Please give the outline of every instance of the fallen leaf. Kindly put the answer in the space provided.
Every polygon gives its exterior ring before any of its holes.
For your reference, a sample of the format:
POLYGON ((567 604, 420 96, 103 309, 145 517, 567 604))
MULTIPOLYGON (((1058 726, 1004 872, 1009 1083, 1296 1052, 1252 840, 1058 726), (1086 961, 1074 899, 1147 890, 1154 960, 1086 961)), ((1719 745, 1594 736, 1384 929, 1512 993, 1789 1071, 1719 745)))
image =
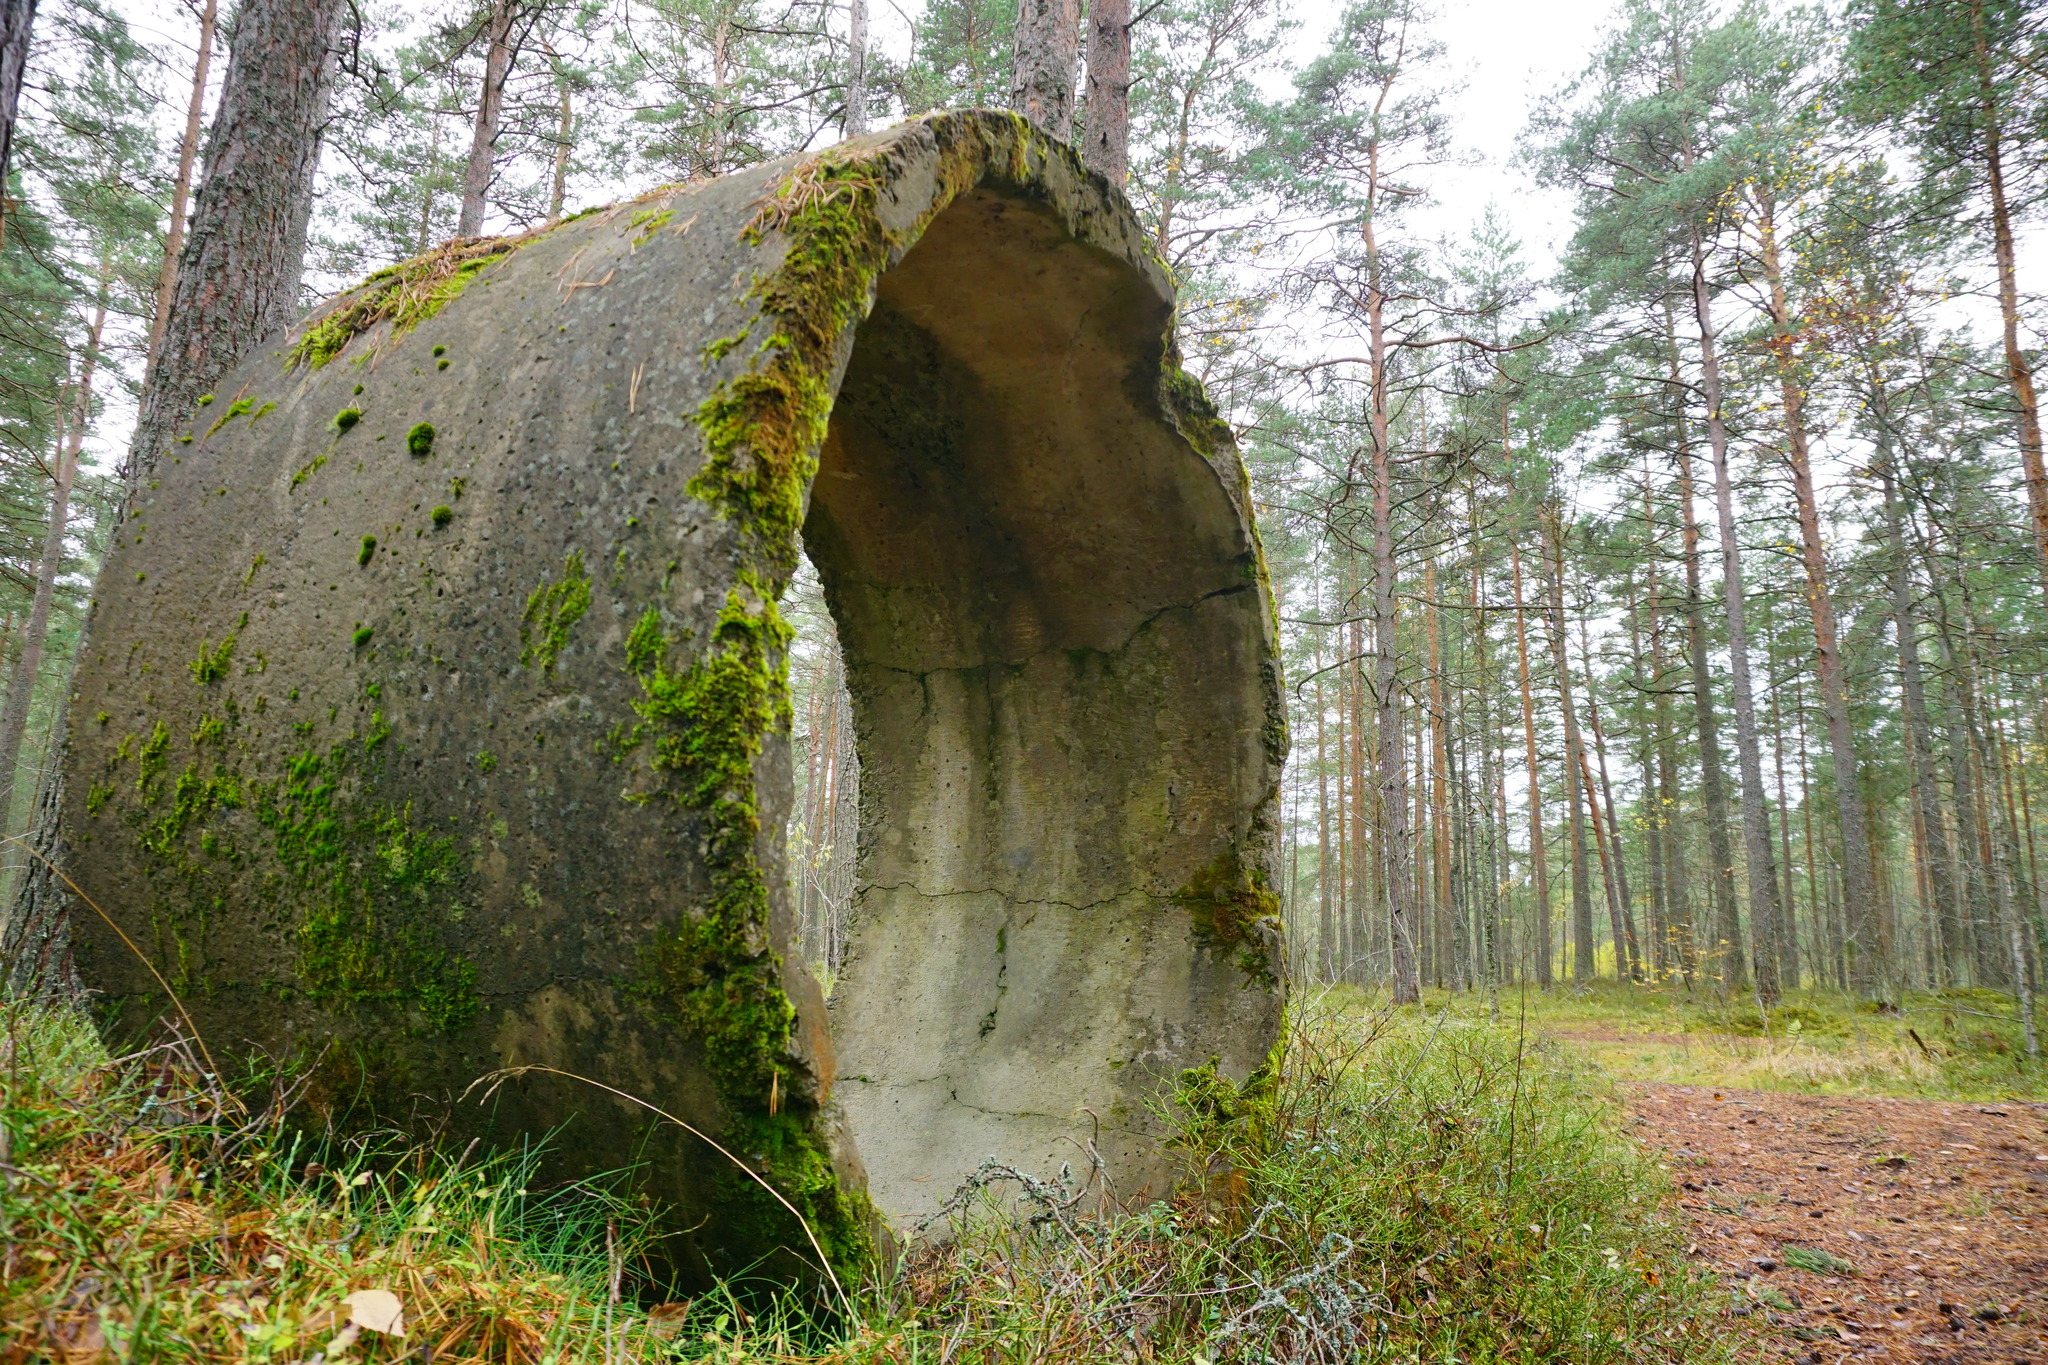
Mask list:
POLYGON ((660 1340, 666 1341, 674 1339, 682 1331, 691 1305, 690 1301, 664 1303, 651 1307, 647 1312, 649 1334, 660 1340))
POLYGON ((349 1307, 349 1321, 351 1325, 377 1333, 395 1336, 405 1335, 402 1303, 394 1293, 385 1289, 372 1288, 356 1291, 342 1300, 349 1307))

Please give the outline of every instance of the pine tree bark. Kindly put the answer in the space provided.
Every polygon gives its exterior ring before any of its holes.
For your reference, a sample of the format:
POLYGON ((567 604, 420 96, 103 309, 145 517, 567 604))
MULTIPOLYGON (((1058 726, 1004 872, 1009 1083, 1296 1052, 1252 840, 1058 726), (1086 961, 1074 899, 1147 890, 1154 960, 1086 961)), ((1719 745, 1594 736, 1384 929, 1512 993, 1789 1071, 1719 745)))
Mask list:
POLYGON ((200 14, 200 26, 185 128, 180 141, 178 168, 174 182, 164 256, 161 267, 156 304, 148 342, 147 357, 152 363, 158 351, 173 299, 180 255, 185 237, 192 178, 200 146, 205 98, 217 23, 217 0, 206 0, 200 14))
POLYGON ((1772 848, 1765 806, 1759 742, 1748 655, 1747 607, 1739 543, 1736 537, 1732 479, 1723 409, 1716 337, 1706 276, 1703 245, 1696 229, 1692 239, 1692 294, 1701 352, 1702 385, 1716 485, 1716 507, 1723 565, 1723 589, 1729 639, 1730 668, 1740 776, 1744 858, 1749 892, 1755 992, 1765 1007, 1776 1005, 1780 997, 1775 940, 1778 929, 1777 891, 1772 848))
POLYGON ((1125 184, 1128 171, 1129 92, 1131 87, 1131 0, 1090 0, 1082 149, 1083 162, 1120 188, 1125 184))
POLYGON ((843 136, 850 138, 862 135, 868 131, 869 82, 868 77, 868 17, 867 0, 849 0, 848 76, 845 112, 842 123, 843 136))
POLYGON ((1969 0, 1986 184, 1991 213, 2002 344, 2017 414, 2024 480, 2027 486, 2032 528, 2044 597, 2048 597, 2048 462, 2044 462, 2043 437, 2033 371, 2021 339, 2021 316, 2016 274, 2016 244, 2004 166, 2004 129, 1985 28, 1983 0, 1969 0))
MULTIPOLYGON (((1728 985, 1738 989, 1747 985, 1747 968, 1734 889, 1734 855, 1730 837, 1730 820, 1706 637, 1706 600, 1704 595, 1700 527, 1694 508, 1695 482, 1683 403, 1675 411, 1675 451, 1686 587, 1686 654, 1690 673, 1701 770, 1701 786, 1709 855, 1714 863, 1709 880, 1714 906, 1714 933, 1726 962, 1728 985)), ((1675 321, 1667 309, 1665 316, 1667 351, 1667 381, 1674 395, 1684 392, 1679 375, 1675 321)), ((1696 941, 1690 959, 1697 966, 1701 955, 1696 941)))
POLYGON ((1564 635, 1563 564, 1563 536, 1554 509, 1545 506, 1538 511, 1545 541, 1548 581, 1544 586, 1548 600, 1545 625, 1559 688, 1559 706, 1565 744, 1565 794, 1572 861, 1571 873, 1573 976, 1575 982, 1589 982, 1596 977, 1594 930, 1590 883, 1592 858, 1587 847, 1586 804, 1595 798, 1585 777, 1584 747, 1578 722, 1564 635))
POLYGON ((1518 658, 1518 672, 1528 788, 1532 874, 1536 898, 1536 923, 1534 927, 1535 967, 1540 988, 1551 988, 1554 978, 1548 857, 1544 830, 1539 757, 1535 726, 1528 636, 1526 626, 1522 575, 1518 547, 1511 538, 1510 552, 1518 658))
POLYGON ((0 200, 4 200, 9 182, 13 136, 38 0, 0 0, 0 200))
POLYGON ((1766 281, 1769 313, 1775 334, 1772 347, 1801 541, 1801 558, 1814 637, 1816 672, 1827 729, 1843 860, 1844 896, 1850 934, 1847 946, 1853 989, 1867 1001, 1883 995, 1892 970, 1879 945, 1881 910, 1872 873, 1871 850, 1833 598, 1829 583, 1803 411, 1804 394, 1793 351, 1796 341, 1780 263, 1772 202, 1760 200, 1758 223, 1760 258, 1766 281))
POLYGON ((488 193, 495 173, 495 152, 500 130, 504 91, 516 55, 512 35, 520 0, 494 0, 486 25, 486 60, 470 152, 466 164, 457 237, 475 237, 482 233, 488 193))
POLYGON ((1019 0, 1010 106, 1048 135, 1064 140, 1071 138, 1075 99, 1080 22, 1079 0, 1019 0))
POLYGON ((205 167, 156 362, 145 381, 128 467, 130 491, 143 484, 203 395, 264 337, 295 320, 314 181, 331 88, 331 51, 345 0, 246 0, 237 16, 222 93, 205 151, 205 167))
MULTIPOLYGON (((1393 524, 1393 461, 1390 430, 1389 350, 1385 332, 1384 294, 1373 216, 1367 212, 1361 229, 1368 257, 1367 310, 1369 349, 1373 556, 1375 767, 1379 786, 1382 886, 1390 944, 1393 1000, 1397 1004, 1415 1003, 1420 998, 1410 857, 1409 804, 1397 665, 1397 573, 1393 524)), ((1378 184, 1378 144, 1371 149, 1374 183, 1378 184)))

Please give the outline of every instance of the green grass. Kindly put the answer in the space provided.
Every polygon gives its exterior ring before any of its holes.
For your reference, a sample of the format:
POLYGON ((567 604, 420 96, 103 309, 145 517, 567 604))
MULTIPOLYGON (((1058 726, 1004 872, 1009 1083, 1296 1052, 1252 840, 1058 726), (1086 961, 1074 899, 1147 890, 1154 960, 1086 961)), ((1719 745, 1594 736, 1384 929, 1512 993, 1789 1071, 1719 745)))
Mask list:
MULTIPOLYGON (((1501 992, 1500 1010, 1510 1021, 1522 1017, 1531 1033, 1554 1038, 1619 1080, 1824 1094, 1877 1094, 1969 1101, 2048 1097, 2048 1067, 2028 1060, 2012 996, 1980 988, 1908 993, 1881 1012, 1834 991, 1807 989, 1789 993, 1781 1006, 1765 1014, 1751 998, 1673 984, 1642 986, 1603 981, 1582 986, 1560 985, 1549 991, 1514 988, 1501 992)), ((1467 1019, 1485 1016, 1487 1002, 1471 995, 1449 996, 1431 992, 1425 1007, 1467 1019)), ((1370 1008, 1370 996, 1355 993, 1360 1008, 1370 1008)))
POLYGON ((1170 1117, 1186 1177, 1174 1198, 1106 1220, 1107 1193, 1083 1174, 1056 1188, 987 1168, 957 1200, 952 1240, 920 1246, 857 1289, 850 1315, 739 1284, 677 1304, 641 1273, 651 1218, 612 1181, 540 1190, 530 1153, 469 1160, 385 1137, 296 1143, 282 1103, 252 1115, 216 1089, 182 1046, 115 1060, 77 1017, 17 1007, 1 1011, 0 1108, 7 1146, 0 1212, 0 1359, 39 1359, 104 1345, 111 1360, 307 1362, 345 1330, 345 1295, 372 1288, 396 1293, 408 1315, 404 1339, 363 1332, 344 1353, 353 1360, 515 1361, 1110 1362, 1723 1361, 1741 1356, 1722 1296, 1685 1266, 1667 1172, 1620 1134, 1617 1105, 1596 1071, 1559 1045, 1522 1046, 1513 1022, 1366 1011, 1349 995, 1299 1007, 1277 1079, 1254 1093, 1191 1084, 1170 1117))

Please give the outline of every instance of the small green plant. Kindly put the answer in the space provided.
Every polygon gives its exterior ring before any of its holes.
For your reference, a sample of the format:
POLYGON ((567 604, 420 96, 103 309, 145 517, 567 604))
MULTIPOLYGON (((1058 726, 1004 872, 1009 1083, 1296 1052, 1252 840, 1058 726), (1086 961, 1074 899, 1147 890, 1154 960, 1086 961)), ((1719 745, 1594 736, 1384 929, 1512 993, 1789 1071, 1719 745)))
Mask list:
POLYGON ((437 358, 445 355, 448 349, 445 344, 437 344, 432 347, 432 355, 437 358))
POLYGON ((498 765, 498 758, 490 750, 483 750, 476 755, 476 762, 478 769, 481 773, 488 774, 494 771, 498 765))
POLYGON ((356 649, 361 649, 369 643, 374 633, 374 626, 363 625, 356 628, 353 633, 353 642, 356 649))
POLYGON ((215 395, 211 393, 201 395, 197 401, 199 407, 206 407, 215 401, 215 395))
POLYGON ((435 429, 431 423, 419 422, 409 429, 407 436, 407 445, 409 453, 416 457, 426 457, 432 452, 435 436, 435 429))
POLYGON ((357 558, 358 566, 366 566, 371 562, 378 544, 377 537, 365 534, 362 538, 357 558))
POLYGON ((436 362, 436 366, 437 370, 443 370, 448 369, 451 361, 444 357, 436 362))
POLYGON ((430 514, 432 523, 436 528, 444 528, 452 521, 454 513, 451 507, 446 505, 437 505, 432 509, 430 514))
POLYGON ((333 427, 339 433, 346 433, 361 420, 362 414, 359 408, 350 407, 339 410, 333 420, 333 427))

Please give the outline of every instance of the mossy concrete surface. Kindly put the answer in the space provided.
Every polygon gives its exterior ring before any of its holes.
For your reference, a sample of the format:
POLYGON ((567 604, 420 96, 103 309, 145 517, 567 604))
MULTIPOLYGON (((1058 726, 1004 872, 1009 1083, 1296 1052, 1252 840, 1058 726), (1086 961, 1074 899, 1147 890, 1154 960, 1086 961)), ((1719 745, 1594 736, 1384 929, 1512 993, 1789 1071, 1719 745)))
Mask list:
POLYGON ((343 1122, 404 1119, 506 1142, 549 1135, 563 1175, 633 1167, 649 1196, 672 1208, 679 1265, 802 1276, 821 1250, 844 1267, 931 1210, 987 1155, 1048 1172, 1097 1152, 1121 1197, 1164 1192, 1154 1108, 1189 1066, 1243 1081, 1277 1038, 1281 991, 1271 890, 1278 777, 1286 746, 1271 613, 1241 461, 1170 346, 1172 285, 1124 202, 1059 146, 1005 114, 921 118, 829 151, 654 195, 404 276, 443 282, 399 312, 341 299, 246 363, 220 391, 247 415, 172 446, 110 553, 77 681, 64 822, 75 881, 151 959, 147 968, 95 914, 79 916, 82 968, 114 1019, 133 1029, 165 1012, 168 981, 218 1057, 298 1056, 317 1062, 315 1097, 343 1122), (820 570, 847 654, 863 768, 862 840, 848 961, 830 1003, 788 948, 789 709, 780 596, 803 536, 820 570), (806 1229, 706 1142, 584 1082, 534 1070, 472 1091, 478 1077, 515 1066, 555 1068, 646 1099, 717 1138, 802 1212, 806 1229))

